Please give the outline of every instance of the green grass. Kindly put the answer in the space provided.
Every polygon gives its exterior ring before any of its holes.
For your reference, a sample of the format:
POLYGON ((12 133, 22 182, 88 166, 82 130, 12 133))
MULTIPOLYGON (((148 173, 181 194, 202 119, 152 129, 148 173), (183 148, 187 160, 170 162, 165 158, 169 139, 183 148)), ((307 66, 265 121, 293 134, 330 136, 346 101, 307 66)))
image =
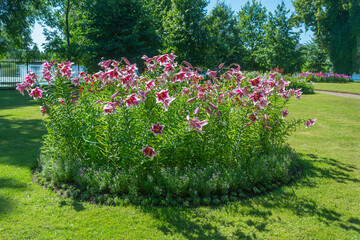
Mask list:
POLYGON ((321 90, 334 91, 348 93, 360 94, 360 82, 351 82, 349 83, 314 83, 314 86, 315 90, 321 90))
POLYGON ((0 239, 182 239, 360 239, 360 126, 360 100, 321 94, 303 96, 301 102, 293 100, 289 105, 290 117, 312 118, 316 117, 318 121, 314 127, 306 130, 303 126, 289 139, 290 145, 304 156, 306 169, 304 178, 292 184, 266 194, 216 207, 204 207, 187 209, 180 207, 148 207, 134 206, 118 207, 104 206, 62 198, 57 194, 38 186, 33 182, 30 168, 34 166, 41 144, 41 137, 45 132, 38 107, 17 93, 10 91, 0 91, 0 239))

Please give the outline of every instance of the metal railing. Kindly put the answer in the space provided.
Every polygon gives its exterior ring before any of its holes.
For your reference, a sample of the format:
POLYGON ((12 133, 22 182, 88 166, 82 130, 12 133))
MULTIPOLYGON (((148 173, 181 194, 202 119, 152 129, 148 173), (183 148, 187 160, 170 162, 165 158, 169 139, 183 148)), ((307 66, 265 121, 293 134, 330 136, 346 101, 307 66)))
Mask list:
MULTIPOLYGON (((43 61, 39 61, 25 62, 13 60, 0 60, 0 89, 15 89, 17 83, 23 82, 25 75, 30 71, 35 73, 41 78, 42 74, 43 66, 42 67, 43 61)), ((79 66, 72 66, 75 73, 74 76, 77 76, 78 71, 83 71, 83 67, 79 66)))

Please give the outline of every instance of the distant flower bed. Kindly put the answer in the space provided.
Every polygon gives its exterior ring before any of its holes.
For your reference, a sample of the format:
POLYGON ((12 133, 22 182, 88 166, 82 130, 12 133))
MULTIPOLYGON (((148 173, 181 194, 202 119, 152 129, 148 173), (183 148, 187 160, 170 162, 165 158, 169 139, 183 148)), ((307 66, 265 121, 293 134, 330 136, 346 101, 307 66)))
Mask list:
POLYGON ((92 75, 83 72, 77 77, 72 77, 72 64, 68 62, 59 63, 55 61, 44 63, 43 78, 49 85, 40 86, 38 76, 30 72, 22 83, 16 88, 22 93, 26 90, 40 105, 40 111, 46 116, 44 120, 48 131, 44 139, 39 161, 40 175, 50 188, 66 188, 70 185, 75 186, 65 191, 67 195, 109 204, 134 203, 161 205, 182 205, 217 204, 267 190, 292 180, 298 168, 296 155, 285 143, 286 137, 302 122, 307 127, 314 126, 316 119, 302 120, 288 119, 291 113, 285 106, 291 97, 301 98, 301 90, 287 89, 290 83, 272 73, 265 77, 246 78, 236 63, 226 67, 221 64, 216 71, 207 70, 206 75, 186 61, 181 64, 175 62, 176 56, 171 53, 151 58, 144 56, 147 68, 143 74, 138 74, 136 64, 131 64, 125 57, 121 62, 110 60, 99 62, 102 70, 92 75))
POLYGON ((299 78, 307 80, 305 81, 318 82, 337 83, 346 83, 350 81, 350 76, 343 74, 337 74, 331 73, 327 74, 323 73, 318 73, 304 72, 302 73, 297 75, 296 77, 299 78))
POLYGON ((291 89, 298 89, 302 91, 304 95, 305 94, 314 94, 314 86, 312 82, 305 79, 306 78, 301 78, 293 76, 294 75, 290 76, 289 75, 282 77, 286 80, 290 82, 288 88, 291 89))

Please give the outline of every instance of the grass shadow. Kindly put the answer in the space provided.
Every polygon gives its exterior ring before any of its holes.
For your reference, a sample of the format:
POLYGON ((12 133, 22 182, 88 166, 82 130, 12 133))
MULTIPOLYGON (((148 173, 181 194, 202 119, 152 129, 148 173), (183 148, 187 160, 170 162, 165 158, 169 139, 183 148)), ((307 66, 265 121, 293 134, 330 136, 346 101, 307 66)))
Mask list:
POLYGON ((318 178, 325 179, 330 179, 335 181, 339 183, 344 183, 349 182, 360 183, 360 178, 351 177, 351 173, 357 170, 356 166, 344 163, 337 160, 331 158, 327 158, 319 157, 313 154, 307 154, 305 155, 300 155, 301 159, 301 163, 304 170, 304 175, 305 177, 301 183, 302 184, 306 183, 308 187, 314 186, 314 179, 318 178))
MULTIPOLYGON (((14 189, 25 190, 27 186, 27 185, 23 183, 18 181, 17 179, 4 177, 0 177, 0 190, 5 189, 14 189)), ((15 205, 14 201, 13 201, 9 195, 1 196, 0 194, 0 217, 5 216, 14 209, 15 205)))
POLYGON ((14 120, 13 119, 5 118, 7 116, 0 116, 0 152, 2 153, 0 159, 0 163, 9 164, 19 166, 33 167, 36 163, 37 158, 40 150, 42 136, 47 132, 41 120, 22 120, 18 119, 14 120))
MULTIPOLYGON (((314 198, 298 196, 292 188, 282 187, 271 192, 235 202, 220 206, 210 207, 213 211, 209 211, 209 207, 198 208, 168 207, 141 207, 141 210, 152 215, 155 218, 164 224, 157 228, 165 234, 172 234, 177 233, 182 235, 188 239, 228 239, 217 226, 228 227, 236 226, 241 221, 242 227, 233 232, 234 239, 254 239, 261 238, 261 234, 271 231, 269 224, 279 220, 275 218, 273 212, 277 212, 281 209, 301 218, 304 217, 314 217, 326 225, 335 224, 339 227, 348 230, 352 230, 360 233, 360 219, 356 216, 346 219, 343 214, 335 209, 322 206, 314 198), (237 218, 227 218, 228 215, 233 216, 237 218), (215 211, 218 215, 211 214, 215 211)), ((315 187, 317 183, 316 178, 329 179, 342 183, 351 182, 356 183, 360 182, 358 178, 353 177, 356 167, 330 158, 323 158, 309 154, 301 156, 301 163, 304 167, 302 178, 289 184, 294 187, 315 187)))
POLYGON ((25 90, 24 95, 23 97, 18 91, 14 90, 0 90, 0 109, 10 109, 22 107, 39 105, 33 101, 30 100, 32 100, 31 96, 30 98, 25 90))

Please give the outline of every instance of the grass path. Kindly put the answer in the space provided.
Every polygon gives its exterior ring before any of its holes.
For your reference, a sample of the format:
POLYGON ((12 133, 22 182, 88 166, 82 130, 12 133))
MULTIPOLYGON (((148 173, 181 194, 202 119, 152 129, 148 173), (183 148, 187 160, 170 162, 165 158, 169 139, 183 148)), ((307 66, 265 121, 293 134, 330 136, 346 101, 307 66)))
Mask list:
POLYGON ((360 94, 360 82, 351 82, 349 83, 314 83, 314 86, 315 90, 320 90, 331 91, 347 93, 360 94))
POLYGON ((360 100, 321 94, 304 96, 300 103, 294 100, 289 106, 290 117, 317 118, 317 124, 312 128, 306 130, 303 126, 288 140, 292 146, 305 157, 306 172, 304 178, 288 186, 281 187, 277 190, 263 195, 217 207, 204 207, 189 209, 173 207, 142 207, 138 206, 116 207, 103 206, 61 198, 55 193, 44 189, 32 182, 30 169, 39 153, 41 137, 45 130, 42 124, 38 107, 17 93, 9 91, 0 91, 0 239, 178 239, 360 239, 360 100))

